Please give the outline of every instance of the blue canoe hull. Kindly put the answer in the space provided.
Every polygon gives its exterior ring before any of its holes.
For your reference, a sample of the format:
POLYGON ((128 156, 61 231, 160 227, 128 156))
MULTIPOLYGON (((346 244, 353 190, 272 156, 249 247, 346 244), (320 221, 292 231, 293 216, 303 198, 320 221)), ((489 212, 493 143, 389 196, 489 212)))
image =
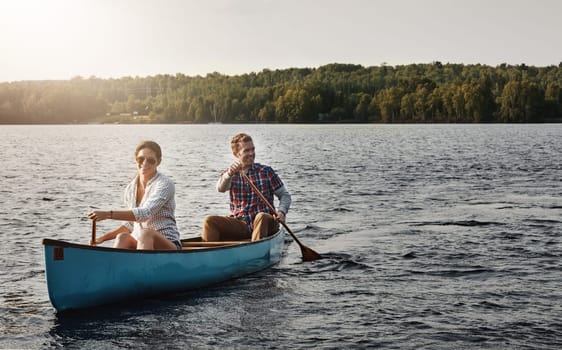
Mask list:
POLYGON ((260 241, 217 247, 178 250, 174 251, 127 250, 76 244, 58 240, 44 239, 45 270, 49 296, 52 304, 57 311, 84 308, 126 300, 137 299, 147 296, 188 290, 207 286, 262 270, 279 262, 284 245, 284 233, 281 229, 277 234, 260 241))

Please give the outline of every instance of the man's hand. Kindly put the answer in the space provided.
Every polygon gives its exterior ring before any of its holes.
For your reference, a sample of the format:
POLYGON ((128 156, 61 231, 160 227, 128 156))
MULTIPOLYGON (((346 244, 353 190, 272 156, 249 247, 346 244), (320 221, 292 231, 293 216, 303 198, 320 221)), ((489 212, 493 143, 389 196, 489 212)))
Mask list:
POLYGON ((234 161, 227 170, 227 173, 229 177, 231 177, 235 174, 241 170, 241 164, 239 160, 238 159, 234 161))
POLYGON ((277 211, 276 216, 275 214, 276 220, 283 222, 284 224, 286 220, 286 218, 285 214, 281 211, 277 211))

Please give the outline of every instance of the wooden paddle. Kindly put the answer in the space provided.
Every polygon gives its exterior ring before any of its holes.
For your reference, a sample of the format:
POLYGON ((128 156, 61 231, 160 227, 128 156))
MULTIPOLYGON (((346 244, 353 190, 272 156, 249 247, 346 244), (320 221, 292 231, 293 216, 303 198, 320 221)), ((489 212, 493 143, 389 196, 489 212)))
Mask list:
POLYGON ((92 237, 91 235, 92 244, 90 245, 95 245, 96 237, 96 219, 92 220, 92 237))
MULTIPOLYGON (((295 235, 283 221, 279 220, 279 221, 292 237, 299 246, 303 257, 303 261, 312 261, 317 260, 323 258, 320 254, 309 248, 303 245, 300 241, 295 235)), ((276 213, 275 209, 268 201, 265 197, 260 191, 252 182, 248 177, 242 169, 240 173, 245 181, 250 185, 253 190, 261 199, 268 207, 272 213, 276 213)))

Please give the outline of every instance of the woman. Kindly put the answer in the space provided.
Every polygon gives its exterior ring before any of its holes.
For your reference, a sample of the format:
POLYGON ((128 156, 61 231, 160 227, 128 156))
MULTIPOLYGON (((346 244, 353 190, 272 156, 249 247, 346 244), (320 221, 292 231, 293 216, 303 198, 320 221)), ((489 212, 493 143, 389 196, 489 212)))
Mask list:
POLYGON ((100 244, 105 241, 115 239, 114 247, 128 249, 182 249, 174 214, 175 208, 175 187, 173 181, 156 170, 161 161, 162 155, 160 146, 156 142, 146 141, 138 145, 135 151, 135 157, 138 173, 131 183, 126 187, 124 197, 125 203, 129 210, 92 211, 88 215, 89 219, 100 221, 105 219, 128 221, 114 230, 108 232, 89 244, 93 245, 100 244))

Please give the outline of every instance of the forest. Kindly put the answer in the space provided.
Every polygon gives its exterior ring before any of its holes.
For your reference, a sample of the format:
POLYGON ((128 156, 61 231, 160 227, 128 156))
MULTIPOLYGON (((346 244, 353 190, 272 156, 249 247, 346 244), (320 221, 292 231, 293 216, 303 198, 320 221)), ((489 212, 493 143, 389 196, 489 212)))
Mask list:
POLYGON ((187 76, 183 74, 108 79, 76 77, 66 80, 0 82, 0 124, 135 123, 342 123, 527 123, 562 122, 562 64, 543 67, 501 64, 495 67, 477 64, 472 65, 432 63, 395 66, 385 65, 366 67, 360 65, 335 63, 313 68, 264 69, 260 72, 231 76, 215 72, 204 76, 187 76))

